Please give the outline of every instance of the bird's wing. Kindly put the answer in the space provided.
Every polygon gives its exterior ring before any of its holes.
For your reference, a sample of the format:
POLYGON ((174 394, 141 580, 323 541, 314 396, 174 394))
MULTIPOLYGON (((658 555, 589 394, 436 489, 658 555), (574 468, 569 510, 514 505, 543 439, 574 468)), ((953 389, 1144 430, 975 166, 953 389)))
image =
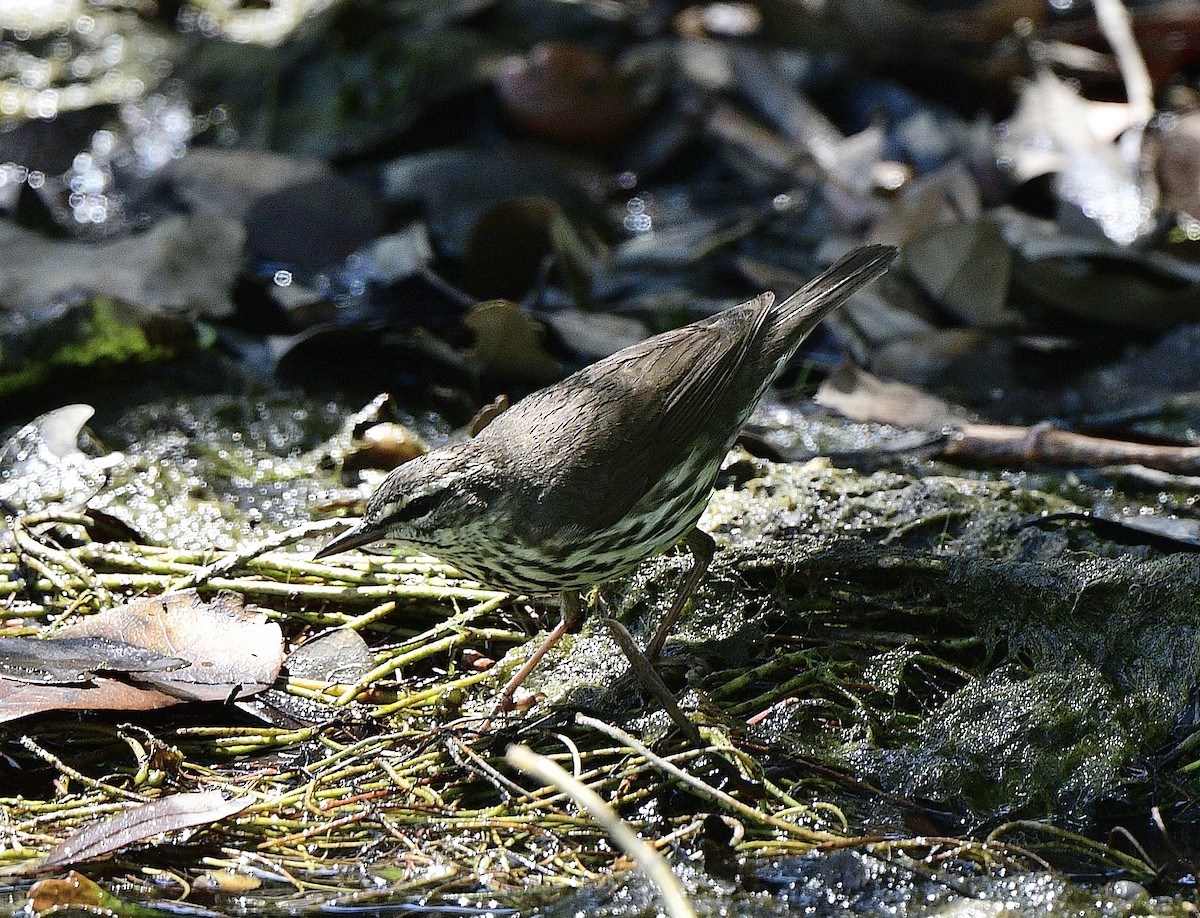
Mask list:
MULTIPOLYGON (((707 319, 654 337, 589 366, 556 385, 530 395, 498 418, 482 435, 517 436, 521 427, 548 445, 540 478, 551 481, 560 498, 548 503, 570 509, 575 522, 586 519, 592 528, 603 529, 620 519, 709 433, 726 440, 739 418, 729 418, 730 386, 748 356, 757 348, 774 298, 769 293, 707 319), (557 474, 544 474, 553 466, 557 474)), ((571 526, 573 520, 565 516, 556 526, 571 526)))
POLYGON ((677 381, 663 393, 663 423, 660 434, 683 444, 690 444, 699 432, 714 420, 714 410, 718 402, 730 396, 729 387, 750 354, 761 347, 760 339, 775 296, 767 292, 748 302, 717 314, 702 323, 694 323, 650 341, 663 340, 653 367, 639 362, 632 370, 638 374, 664 373, 664 378, 672 378, 677 381))

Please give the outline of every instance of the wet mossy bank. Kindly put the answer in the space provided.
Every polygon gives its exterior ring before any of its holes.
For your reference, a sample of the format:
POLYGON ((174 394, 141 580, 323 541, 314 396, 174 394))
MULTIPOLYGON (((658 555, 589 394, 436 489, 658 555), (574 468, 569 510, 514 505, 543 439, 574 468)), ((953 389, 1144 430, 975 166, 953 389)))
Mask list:
MULTIPOLYGON (((812 760, 847 777, 848 806, 878 828, 925 824, 947 834, 980 833, 1012 819, 1050 819, 1064 827, 1104 834, 1116 809, 1150 835, 1152 807, 1186 817, 1195 786, 1191 712, 1200 678, 1200 558, 1110 542, 1075 521, 1041 530, 1031 523, 1074 507, 1060 498, 1000 482, 937 475, 921 478, 889 472, 862 475, 819 460, 800 466, 743 460, 732 468, 740 483, 718 491, 704 523, 725 543, 693 609, 667 647, 684 665, 671 671, 708 716, 738 732, 746 743, 794 761, 812 760)), ((667 601, 681 561, 665 559, 646 566, 627 588, 609 592, 632 620, 667 601)), ((612 649, 597 625, 571 654, 570 673, 607 672, 612 649)), ((542 672, 545 683, 562 685, 564 673, 550 665, 542 672)), ((794 765, 786 768, 794 780, 823 782, 794 765)))
MULTIPOLYGON (((325 566, 308 562, 315 542, 269 537, 272 547, 214 550, 201 531, 182 528, 173 547, 91 541, 76 517, 26 528, 27 540, 0 553, 11 603, 8 633, 46 633, 111 601, 187 586, 236 591, 280 625, 287 650, 345 629, 363 638, 364 670, 329 687, 297 666, 284 672, 255 722, 224 704, 197 704, 154 716, 133 713, 41 715, 3 727, 20 794, 1 801, 20 840, 7 863, 46 849, 111 806, 110 785, 154 798, 190 788, 253 788, 256 811, 198 831, 224 846, 220 864, 237 871, 238 851, 272 860, 301 884, 318 881, 349 897, 368 881, 377 902, 482 895, 603 880, 624 865, 597 829, 550 789, 538 791, 502 760, 506 744, 518 740, 569 763, 648 837, 717 871, 728 857, 745 883, 769 859, 849 845, 904 862, 939 851, 948 878, 983 868, 1029 870, 1043 860, 1083 876, 1122 875, 1172 891, 1192 870, 1190 807, 1197 791, 1190 711, 1198 674, 1195 556, 1109 541, 1078 519, 1032 525, 1080 506, 1042 491, 927 465, 864 474, 821 459, 801 465, 774 464, 741 454, 728 465, 704 522, 721 546, 711 572, 669 644, 661 672, 701 729, 708 751, 689 749, 643 692, 595 615, 540 666, 530 684, 543 700, 478 733, 502 680, 530 653, 527 636, 555 621, 554 605, 489 593, 440 565, 350 553, 325 566), (118 724, 132 719, 178 756, 168 768, 148 771, 118 724), (747 806, 745 812, 672 775, 662 763, 671 763, 747 806), (101 781, 94 787, 58 781, 57 760, 101 781), (579 711, 620 728, 618 735, 575 721, 579 711), (729 837, 712 833, 710 815, 733 821, 729 837), (621 736, 639 737, 663 762, 647 758, 621 736), (15 742, 29 736, 50 760, 15 742)), ((242 442, 246 454, 226 483, 209 474, 204 490, 187 492, 230 538, 240 504, 258 507, 257 538, 307 516, 293 501, 280 521, 253 494, 276 495, 281 467, 242 442)), ((595 597, 644 640, 671 599, 687 558, 668 553, 595 597)), ((187 456, 171 455, 110 470, 126 491, 147 475, 160 487, 187 456)), ((304 474, 304 495, 337 495, 335 463, 304 474)), ((94 500, 135 530, 157 531, 104 490, 94 500)), ((88 870, 134 869, 149 852, 136 847, 88 870)), ((190 875, 214 860, 195 860, 167 836, 172 865, 190 875)), ((262 892, 303 908, 313 895, 288 896, 290 880, 274 878, 262 892)), ((307 442, 286 466, 335 450, 307 442)), ((194 445, 207 456, 221 444, 194 445)))

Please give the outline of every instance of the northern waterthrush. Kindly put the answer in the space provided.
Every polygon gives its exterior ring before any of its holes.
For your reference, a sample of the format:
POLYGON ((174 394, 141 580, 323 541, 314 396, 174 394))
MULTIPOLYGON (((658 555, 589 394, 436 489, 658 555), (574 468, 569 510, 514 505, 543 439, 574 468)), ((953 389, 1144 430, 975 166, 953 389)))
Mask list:
POLYGON ((646 653, 653 660, 712 559, 714 542, 695 526, 708 502, 719 467, 754 406, 811 330, 857 289, 883 273, 897 253, 890 245, 859 247, 779 305, 771 293, 626 348, 520 400, 471 439, 453 443, 393 469, 369 500, 362 520, 318 550, 316 558, 386 539, 411 546, 440 558, 485 584, 519 594, 561 593, 563 619, 500 695, 502 706, 545 653, 579 617, 581 590, 633 570, 643 560, 681 542, 691 550, 695 560, 646 653))

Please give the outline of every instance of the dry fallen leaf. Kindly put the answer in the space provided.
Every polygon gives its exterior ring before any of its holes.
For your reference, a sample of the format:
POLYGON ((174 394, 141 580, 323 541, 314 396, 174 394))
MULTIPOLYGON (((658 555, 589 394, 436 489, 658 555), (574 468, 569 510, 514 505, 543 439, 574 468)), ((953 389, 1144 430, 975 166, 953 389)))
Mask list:
POLYGON ((113 678, 97 677, 87 684, 61 685, 35 684, 0 677, 0 723, 35 714, 42 714, 53 711, 92 711, 107 710, 142 711, 159 709, 180 703, 179 699, 161 692, 139 687, 113 678))
POLYGON ((116 907, 120 906, 121 902, 89 878, 75 871, 70 871, 67 877, 43 880, 31 885, 28 896, 28 904, 33 913, 38 915, 47 914, 52 910, 66 912, 70 910, 103 914, 117 914, 116 907))
POLYGON ((1090 240, 1063 234, 1054 239, 1027 243, 1013 268, 1013 286, 1025 298, 1086 321, 1133 328, 1162 329, 1200 319, 1200 275, 1192 265, 1160 253, 1133 252, 1099 240, 1090 240))
POLYGON ((969 327, 980 328, 1002 327, 1015 324, 1020 317, 1007 307, 1012 255, 995 222, 984 220, 943 225, 912 241, 905 248, 905 262, 909 271, 929 294, 949 313, 969 327))
MULTIPOLYGON (((285 664, 288 677, 293 680, 303 680, 327 686, 347 686, 355 684, 376 667, 375 657, 368 644, 357 631, 347 628, 337 628, 319 635, 296 648, 288 656, 285 664)), ((337 711, 329 705, 313 698, 301 697, 281 689, 272 688, 238 704, 241 709, 275 726, 296 728, 329 720, 337 711)))
POLYGON ((1017 110, 1001 129, 998 153, 1019 183, 1047 173, 1054 173, 1056 194, 1096 224, 1110 240, 1126 246, 1151 230, 1158 197, 1154 182, 1140 171, 1140 163, 1127 160, 1114 141, 1122 132, 1137 125, 1137 115, 1127 103, 1096 103, 1083 99, 1074 88, 1045 69, 1022 88, 1017 110))
MULTIPOLYGON (((150 666, 121 665, 127 679, 96 675, 86 682, 79 682, 68 665, 58 684, 35 684, 23 679, 0 678, 0 722, 53 710, 149 710, 188 701, 225 701, 250 696, 272 685, 283 661, 282 635, 278 625, 267 621, 264 614, 244 611, 240 595, 224 591, 206 603, 192 590, 141 599, 88 617, 59 630, 48 642, 70 639, 69 652, 76 652, 85 640, 100 641, 90 646, 103 649, 111 642, 130 654, 129 647, 151 651, 150 666), (165 661, 183 661, 186 665, 170 669, 160 668, 165 661)), ((114 669, 103 659, 92 659, 93 670, 114 669)))
POLYGON ((545 279, 547 266, 552 265, 555 274, 572 293, 578 304, 588 301, 602 245, 584 222, 573 220, 559 202, 543 197, 518 197, 499 201, 481 214, 471 230, 463 269, 465 290, 482 299, 519 299, 545 279))
POLYGON ((969 421, 971 416, 963 409, 907 383, 880 379, 849 362, 845 362, 821 384, 815 397, 817 403, 855 421, 881 423, 924 430, 937 431, 969 421))
POLYGON ((527 56, 514 56, 503 60, 494 83, 501 105, 508 117, 535 136, 594 149, 605 149, 628 135, 640 118, 635 89, 628 75, 615 64, 596 52, 582 45, 563 42, 549 42, 534 47, 527 56))
POLYGON ((87 826, 58 844, 38 866, 42 869, 59 867, 111 853, 127 846, 163 833, 215 822, 237 814, 257 801, 253 795, 245 795, 226 800, 220 791, 212 790, 204 792, 176 794, 108 816, 87 826))
POLYGON ((141 647, 105 638, 65 638, 43 639, 28 637, 0 637, 0 677, 21 682, 57 685, 89 682, 99 671, 114 674, 147 672, 177 669, 187 665, 186 661, 141 647))
POLYGON ((558 379, 563 373, 556 360, 547 353, 544 346, 544 327, 527 315, 514 303, 503 300, 493 300, 477 305, 465 319, 465 324, 476 334, 475 344, 467 354, 468 362, 482 375, 542 384, 558 379))

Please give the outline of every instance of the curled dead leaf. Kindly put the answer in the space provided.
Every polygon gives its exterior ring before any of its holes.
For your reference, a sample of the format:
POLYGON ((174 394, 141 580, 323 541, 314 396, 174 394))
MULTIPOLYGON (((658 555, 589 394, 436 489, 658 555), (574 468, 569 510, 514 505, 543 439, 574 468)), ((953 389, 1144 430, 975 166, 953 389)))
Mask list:
POLYGON ((225 701, 261 692, 275 681, 283 662, 282 635, 278 625, 267 620, 264 613, 244 610, 240 595, 225 591, 205 603, 193 589, 134 601, 70 624, 42 643, 72 641, 67 650, 68 663, 57 681, 35 683, 26 679, 0 678, 0 722, 54 710, 145 710, 165 707, 185 701, 225 701), (90 655, 85 667, 78 658, 83 647, 90 655), (71 673, 86 673, 91 677, 82 682, 71 673), (119 671, 124 679, 98 673, 119 671))

